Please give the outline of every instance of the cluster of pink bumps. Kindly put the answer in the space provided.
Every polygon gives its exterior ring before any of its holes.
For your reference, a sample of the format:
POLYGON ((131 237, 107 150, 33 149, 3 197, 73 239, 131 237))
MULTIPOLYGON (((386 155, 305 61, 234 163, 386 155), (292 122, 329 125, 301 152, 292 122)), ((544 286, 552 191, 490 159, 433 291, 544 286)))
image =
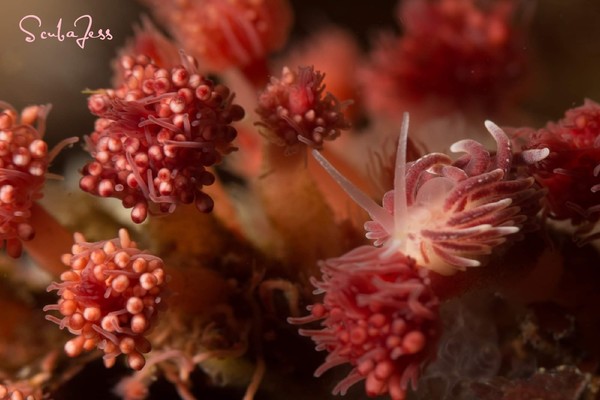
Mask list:
POLYGON ((58 324, 61 329, 66 327, 76 337, 65 344, 65 352, 71 357, 76 357, 85 350, 89 351, 99 347, 104 353, 104 362, 107 367, 114 365, 117 356, 124 353, 127 357, 127 363, 133 370, 139 370, 146 364, 142 354, 150 351, 151 345, 145 337, 157 315, 161 300, 162 290, 166 284, 166 276, 161 259, 139 250, 125 229, 119 231, 119 239, 90 243, 80 234, 76 234, 71 254, 64 254, 62 261, 70 269, 59 276, 62 282, 51 284, 47 290, 56 290, 60 298, 57 304, 45 306, 44 311, 57 311, 62 315, 61 319, 49 314, 47 319, 58 324))
POLYGON ((182 54, 183 64, 169 70, 157 66, 146 56, 123 56, 120 61, 123 84, 115 90, 111 89, 92 95, 88 102, 90 111, 100 117, 96 122, 95 130, 87 140, 87 149, 95 159, 84 167, 80 186, 84 191, 104 197, 116 197, 121 199, 124 207, 132 208, 131 217, 134 222, 141 223, 147 218, 149 212, 166 213, 173 212, 178 203, 195 203, 199 210, 206 212, 213 210, 213 200, 200 189, 214 182, 214 175, 206 168, 222 160, 222 156, 233 149, 231 142, 236 138, 236 130, 229 124, 244 117, 244 110, 233 102, 234 95, 224 85, 217 85, 197 73, 193 60, 182 54))
POLYGON ((49 106, 33 106, 26 109, 20 115, 9 105, 2 102, 0 106, 2 110, 0 117, 0 170, 2 185, 0 189, 0 201, 2 205, 2 221, 0 229, 1 242, 10 256, 17 257, 22 253, 22 241, 31 240, 35 234, 34 229, 29 223, 30 209, 32 202, 42 197, 42 189, 50 158, 47 145, 43 138, 46 115, 50 108, 49 106), (38 124, 37 129, 33 126, 37 120, 38 124))

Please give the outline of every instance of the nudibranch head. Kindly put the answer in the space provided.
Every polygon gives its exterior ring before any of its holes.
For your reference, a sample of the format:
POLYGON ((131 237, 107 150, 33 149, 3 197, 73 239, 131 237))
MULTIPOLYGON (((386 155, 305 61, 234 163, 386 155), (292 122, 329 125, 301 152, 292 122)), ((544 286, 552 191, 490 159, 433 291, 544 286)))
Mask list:
MULTIPOLYGON (((367 238, 374 240, 376 246, 386 246, 392 251, 399 251, 416 259, 417 264, 442 274, 449 275, 469 267, 480 266, 494 249, 520 230, 539 211, 542 192, 534 185, 534 179, 513 177, 513 156, 511 143, 504 131, 489 120, 484 124, 497 143, 497 152, 491 153, 480 143, 470 139, 462 140, 453 144, 450 151, 466 153, 454 161, 448 155, 441 153, 430 153, 409 164, 405 162, 406 143, 409 115, 405 115, 397 152, 394 189, 385 193, 381 207, 346 180, 317 152, 312 153, 356 201, 370 214, 372 220, 366 223, 367 238)), ((527 156, 532 159, 545 157, 548 152, 541 151, 527 156)))

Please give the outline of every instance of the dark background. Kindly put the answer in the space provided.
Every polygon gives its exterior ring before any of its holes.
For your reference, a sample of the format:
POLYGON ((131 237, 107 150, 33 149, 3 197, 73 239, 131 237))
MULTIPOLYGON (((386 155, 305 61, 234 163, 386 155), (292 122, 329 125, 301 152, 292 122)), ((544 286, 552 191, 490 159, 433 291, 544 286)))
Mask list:
MULTIPOLYGON (((93 119, 86 108, 86 96, 80 92, 87 88, 109 87, 110 81, 110 61, 114 58, 116 49, 121 46, 132 33, 133 24, 138 23, 140 14, 145 12, 144 8, 134 1, 112 0, 20 0, 10 2, 10 7, 3 7, 0 16, 0 99, 12 104, 19 109, 29 104, 53 103, 53 109, 49 122, 47 140, 52 144, 62 137, 84 135, 92 131, 93 119), (33 43, 26 43, 24 33, 19 30, 19 20, 27 14, 36 14, 50 31, 62 16, 64 28, 68 28, 79 15, 88 14, 92 15, 94 29, 109 28, 115 38, 111 41, 89 40, 83 50, 72 41, 37 40, 33 43)), ((522 106, 541 121, 559 118, 565 109, 581 104, 585 96, 600 101, 600 23, 600 0, 542 0, 537 2, 535 16, 531 26, 530 53, 537 61, 534 71, 534 89, 531 95, 522 106)), ((393 10, 396 0, 354 0, 341 2, 337 0, 296 0, 291 2, 297 14, 290 43, 314 31, 325 22, 333 22, 351 29, 365 48, 375 33, 382 28, 396 29, 393 10)), ((4 5, 9 4, 9 0, 2 0, 4 5)))

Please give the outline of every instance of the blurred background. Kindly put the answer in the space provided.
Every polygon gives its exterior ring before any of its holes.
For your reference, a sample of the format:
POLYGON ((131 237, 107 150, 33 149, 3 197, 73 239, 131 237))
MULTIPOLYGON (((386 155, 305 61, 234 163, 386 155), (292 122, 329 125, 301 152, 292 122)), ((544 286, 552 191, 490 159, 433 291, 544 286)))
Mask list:
MULTIPOLYGON (((93 119, 87 110, 85 89, 107 87, 110 82, 110 63, 117 51, 132 34, 133 25, 139 23, 141 14, 147 13, 141 5, 131 0, 21 0, 10 3, 11 7, 3 7, 0 17, 0 99, 10 103, 18 109, 30 104, 52 103, 53 108, 49 121, 47 138, 51 145, 63 137, 84 135, 92 131, 93 119), (25 43, 25 35, 19 28, 20 19, 31 14, 38 16, 46 30, 55 30, 59 18, 63 18, 63 32, 68 31, 76 18, 87 13, 93 17, 93 30, 110 29, 113 40, 88 40, 83 50, 71 40, 59 41, 53 39, 37 40, 33 43, 25 43)), ((538 0, 535 5, 535 11, 530 30, 531 39, 529 51, 536 62, 533 69, 534 89, 522 106, 540 121, 559 118, 566 108, 581 104, 585 97, 600 101, 600 23, 600 0, 538 0)), ((339 1, 329 0, 295 0, 291 2, 297 14, 291 43, 314 31, 321 24, 332 22, 351 29, 358 37, 365 49, 376 32, 381 29, 396 29, 392 13, 397 1, 389 0, 366 1, 360 0, 339 1)), ((35 25, 35 21, 29 21, 29 26, 35 25)))

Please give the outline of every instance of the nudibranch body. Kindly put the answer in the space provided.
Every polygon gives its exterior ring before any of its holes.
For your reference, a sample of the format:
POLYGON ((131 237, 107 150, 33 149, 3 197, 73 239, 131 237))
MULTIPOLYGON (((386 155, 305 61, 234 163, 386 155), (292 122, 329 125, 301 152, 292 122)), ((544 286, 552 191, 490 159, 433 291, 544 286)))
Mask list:
MULTIPOLYGON (((385 246, 391 251, 399 251, 414 258, 419 265, 445 275, 450 275, 460 270, 481 265, 493 249, 518 232, 539 210, 539 203, 542 193, 534 184, 534 179, 515 177, 513 170, 513 155, 511 143, 504 131, 490 121, 485 121, 485 126, 496 141, 497 151, 491 154, 480 143, 470 139, 460 140, 450 147, 452 152, 464 152, 462 156, 453 161, 448 155, 441 153, 430 153, 411 163, 406 163, 406 145, 408 133, 408 114, 404 115, 397 152, 394 182, 394 189, 385 194, 381 206, 355 187, 346 179, 317 151, 313 149, 313 155, 357 203, 368 212, 372 220, 365 224, 367 238, 373 239, 376 246, 385 246)), ((523 162, 534 162, 547 156, 547 149, 536 149, 519 155, 523 162)))

